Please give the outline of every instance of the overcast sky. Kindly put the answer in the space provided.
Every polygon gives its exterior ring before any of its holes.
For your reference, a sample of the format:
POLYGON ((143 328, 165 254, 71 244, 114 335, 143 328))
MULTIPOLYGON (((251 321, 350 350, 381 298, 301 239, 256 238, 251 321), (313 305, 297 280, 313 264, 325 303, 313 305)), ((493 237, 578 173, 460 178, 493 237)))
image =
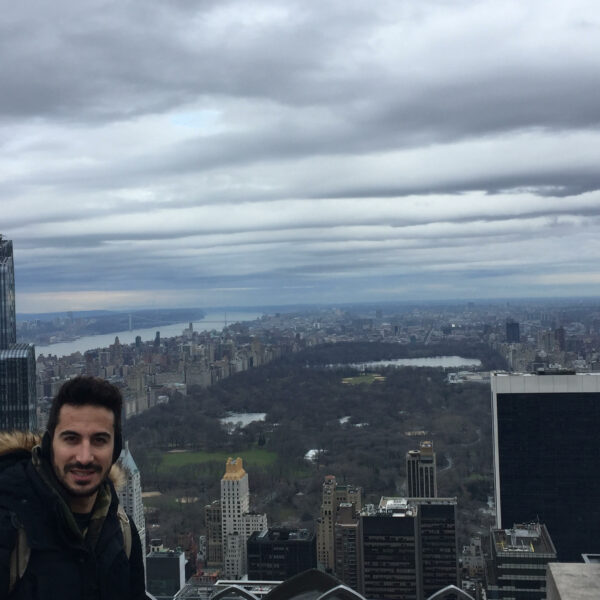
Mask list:
POLYGON ((18 312, 114 308, 282 304, 456 298, 590 296, 600 294, 600 4, 595 0, 416 0, 140 1, 25 1, 5 4, 0 17, 0 232, 14 241, 18 312))

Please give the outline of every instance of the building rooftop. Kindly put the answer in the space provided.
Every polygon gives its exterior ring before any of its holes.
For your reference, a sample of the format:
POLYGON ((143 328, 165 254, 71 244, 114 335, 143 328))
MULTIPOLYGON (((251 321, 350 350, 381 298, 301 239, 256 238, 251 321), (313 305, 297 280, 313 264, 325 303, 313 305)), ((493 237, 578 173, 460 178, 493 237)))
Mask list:
POLYGON ((547 600, 597 600, 600 587, 600 565, 596 564, 574 563, 549 563, 547 575, 547 600))
POLYGON ((264 530, 261 532, 256 534, 256 541, 303 541, 312 540, 315 536, 315 534, 306 529, 269 528, 264 530))
POLYGON ((492 530, 493 542, 495 546, 497 554, 505 553, 509 553, 513 555, 526 554, 547 554, 556 556, 556 551, 545 525, 537 523, 531 523, 529 524, 515 524, 511 529, 498 529, 492 530))
POLYGON ((226 466, 226 472, 222 479, 222 480, 227 481, 237 481, 243 478, 247 474, 243 468, 243 460, 239 457, 235 459, 230 457, 227 461, 226 466))

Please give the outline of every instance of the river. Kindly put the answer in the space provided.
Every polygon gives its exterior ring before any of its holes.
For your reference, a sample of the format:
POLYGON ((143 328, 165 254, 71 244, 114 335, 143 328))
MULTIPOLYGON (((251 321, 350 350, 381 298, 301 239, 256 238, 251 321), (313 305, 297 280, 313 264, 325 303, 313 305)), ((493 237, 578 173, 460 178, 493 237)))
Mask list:
MULTIPOLYGON (((125 344, 134 343, 137 336, 141 337, 142 341, 153 341, 158 330, 162 338, 180 336, 185 328, 189 325, 190 321, 141 329, 126 330, 107 334, 84 336, 68 342, 61 342, 44 346, 36 346, 36 356, 52 354, 59 357, 66 356, 78 351, 83 353, 88 350, 99 348, 105 348, 114 343, 115 337, 119 337, 120 343, 125 344)), ((210 331, 214 330, 221 331, 225 326, 236 322, 251 321, 261 317, 264 313, 255 311, 208 311, 202 320, 192 322, 194 331, 210 331)))

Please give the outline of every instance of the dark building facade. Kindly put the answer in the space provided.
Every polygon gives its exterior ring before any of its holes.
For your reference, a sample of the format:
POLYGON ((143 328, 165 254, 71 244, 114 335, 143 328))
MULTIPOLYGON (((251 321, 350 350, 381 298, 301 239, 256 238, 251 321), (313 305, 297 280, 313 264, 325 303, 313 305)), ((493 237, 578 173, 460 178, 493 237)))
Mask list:
POLYGON ((363 568, 360 523, 360 518, 353 503, 341 503, 338 507, 334 528, 334 575, 347 585, 358 592, 362 588, 362 572, 363 568))
POLYGON ((520 326, 518 322, 512 321, 510 320, 506 322, 506 343, 520 343, 520 326))
POLYGON ((3 239, 0 234, 0 349, 6 349, 11 345, 16 343, 16 324, 15 301, 15 292, 13 250, 12 241, 3 239))
POLYGON ((458 567, 456 533, 455 526, 456 498, 422 498, 408 499, 383 497, 378 508, 368 507, 361 513, 361 525, 363 568, 363 585, 360 592, 371 600, 383 599, 424 600, 447 585, 458 585, 458 567))
POLYGON ((545 524, 556 548, 558 559, 563 562, 577 562, 581 560, 581 553, 600 552, 600 537, 597 532, 600 521, 600 479, 597 474, 600 463, 600 445, 597 440, 600 429, 600 373, 564 374, 531 374, 519 375, 496 373, 492 375, 492 400, 493 410, 495 491, 497 511, 497 529, 514 523, 539 521, 545 524))
POLYGON ((3 239, 0 234, 0 430, 35 430, 37 426, 36 405, 35 353, 33 345, 16 343, 15 285, 14 278, 13 250, 12 241, 3 239))
POLYGON ((316 538, 314 533, 304 530, 292 530, 284 528, 270 528, 261 532, 254 532, 247 542, 248 580, 273 580, 280 581, 285 580, 307 569, 316 568, 317 564, 316 538))
POLYGON ((420 532, 420 553, 423 593, 424 598, 428 598, 434 593, 451 584, 458 585, 458 577, 456 522, 456 499, 418 499, 419 505, 418 521, 420 532))
POLYGON ((488 600, 546 600, 546 572, 548 563, 556 561, 556 551, 545 525, 537 523, 521 525, 515 525, 510 529, 492 529, 490 537, 489 559, 486 565, 486 590, 488 600))
POLYGON ((434 451, 432 442, 428 441, 422 441, 419 450, 412 450, 407 453, 406 459, 407 481, 407 495, 412 498, 437 497, 437 487, 436 456, 434 451))
POLYGON ((0 430, 10 430, 14 429, 27 431, 34 430, 37 422, 36 413, 36 387, 34 346, 27 344, 13 344, 7 349, 0 349, 0 430))

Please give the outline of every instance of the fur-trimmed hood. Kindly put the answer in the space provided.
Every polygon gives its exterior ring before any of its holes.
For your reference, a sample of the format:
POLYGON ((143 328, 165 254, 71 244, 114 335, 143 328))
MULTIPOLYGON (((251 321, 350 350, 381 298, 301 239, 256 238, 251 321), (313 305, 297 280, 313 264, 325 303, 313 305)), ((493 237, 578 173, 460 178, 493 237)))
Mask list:
MULTIPOLYGON (((35 446, 41 445, 42 439, 42 434, 20 431, 12 431, 10 432, 0 432, 0 461, 3 456, 14 454, 31 454, 35 446)), ((126 474, 122 467, 117 463, 113 464, 109 473, 109 477, 113 484, 116 490, 120 490, 125 485, 127 478, 126 474)))

